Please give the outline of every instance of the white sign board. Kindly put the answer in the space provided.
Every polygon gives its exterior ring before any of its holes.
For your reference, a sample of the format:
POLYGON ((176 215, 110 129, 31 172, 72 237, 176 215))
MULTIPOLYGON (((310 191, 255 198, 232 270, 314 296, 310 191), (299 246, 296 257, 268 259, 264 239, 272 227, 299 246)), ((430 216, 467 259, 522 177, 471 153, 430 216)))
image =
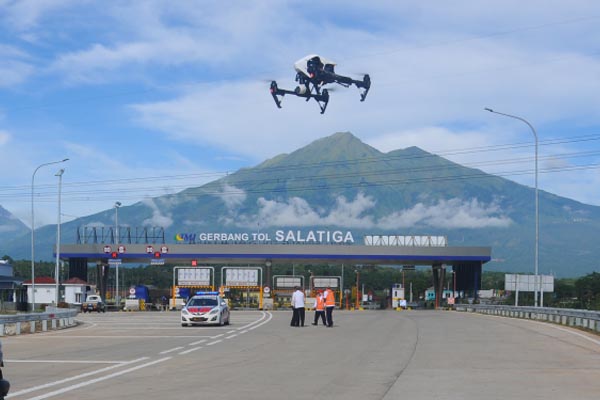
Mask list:
POLYGON ((228 286, 259 286, 259 269, 229 268, 225 269, 225 284, 228 286))
POLYGON ((211 268, 202 268, 198 267, 196 268, 182 268, 177 270, 178 274, 178 285, 183 286, 210 286, 211 280, 211 268))
POLYGON ((333 289, 337 289, 339 285, 339 278, 335 277, 314 277, 313 282, 313 287, 318 288, 325 288, 330 287, 333 289))
POLYGON ((390 246, 413 247, 448 247, 448 241, 446 236, 426 235, 428 236, 420 235, 364 235, 364 244, 368 246, 390 246))
POLYGON ((505 290, 510 291, 517 291, 517 287, 519 292, 534 292, 537 285, 537 290, 549 293, 554 292, 554 277, 549 275, 538 275, 537 284, 536 286, 535 275, 505 274, 505 290))
POLYGON ((288 277, 275 277, 275 288, 293 288, 297 286, 302 286, 302 282, 301 277, 296 277, 290 276, 288 277))

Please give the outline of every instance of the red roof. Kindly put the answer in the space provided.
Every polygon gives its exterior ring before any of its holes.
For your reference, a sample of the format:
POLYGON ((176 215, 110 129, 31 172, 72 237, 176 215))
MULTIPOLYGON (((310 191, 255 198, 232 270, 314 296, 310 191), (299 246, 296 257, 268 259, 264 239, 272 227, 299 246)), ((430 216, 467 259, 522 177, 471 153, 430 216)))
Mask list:
MULTIPOLYGON (((57 282, 51 277, 35 277, 35 284, 54 284, 57 282)), ((24 285, 31 285, 32 281, 31 279, 30 279, 23 282, 24 285)))
POLYGON ((73 277, 63 282, 63 284, 67 284, 82 285, 87 285, 87 282, 77 277, 73 277))

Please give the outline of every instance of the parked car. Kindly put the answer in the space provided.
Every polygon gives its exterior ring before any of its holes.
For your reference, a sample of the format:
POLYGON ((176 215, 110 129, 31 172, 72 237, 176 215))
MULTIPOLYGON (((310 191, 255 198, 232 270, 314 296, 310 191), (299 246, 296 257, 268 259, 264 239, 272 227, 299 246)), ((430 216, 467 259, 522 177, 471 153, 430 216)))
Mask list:
POLYGON ((82 310, 85 314, 85 312, 90 312, 94 311, 98 312, 106 312, 106 305, 102 300, 101 296, 97 295, 89 295, 86 299, 82 304, 82 310))

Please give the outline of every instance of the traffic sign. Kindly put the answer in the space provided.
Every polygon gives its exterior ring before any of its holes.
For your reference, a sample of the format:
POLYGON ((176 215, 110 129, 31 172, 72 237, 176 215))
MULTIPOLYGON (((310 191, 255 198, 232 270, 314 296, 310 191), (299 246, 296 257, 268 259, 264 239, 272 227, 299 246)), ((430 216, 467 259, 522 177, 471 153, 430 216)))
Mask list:
POLYGON ((122 264, 122 260, 120 259, 109 259, 108 262, 109 265, 118 265, 122 264))

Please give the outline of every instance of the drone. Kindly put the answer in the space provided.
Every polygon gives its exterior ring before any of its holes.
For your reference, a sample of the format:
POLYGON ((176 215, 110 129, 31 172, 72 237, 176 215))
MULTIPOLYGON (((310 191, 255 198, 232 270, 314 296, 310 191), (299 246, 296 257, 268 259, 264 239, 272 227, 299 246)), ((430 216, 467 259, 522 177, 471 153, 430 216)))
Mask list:
POLYGON ((353 85, 362 90, 360 94, 360 102, 364 101, 369 91, 371 84, 370 76, 366 73, 361 80, 356 80, 349 77, 339 75, 334 72, 335 63, 325 59, 317 55, 309 55, 297 61, 294 66, 297 73, 295 79, 298 85, 294 90, 280 89, 276 81, 272 81, 270 87, 271 94, 278 108, 281 108, 281 104, 283 97, 287 94, 303 98, 307 101, 314 99, 318 104, 321 110, 322 115, 325 111, 329 101, 329 90, 322 87, 329 84, 336 83, 344 87, 349 87, 353 85))

